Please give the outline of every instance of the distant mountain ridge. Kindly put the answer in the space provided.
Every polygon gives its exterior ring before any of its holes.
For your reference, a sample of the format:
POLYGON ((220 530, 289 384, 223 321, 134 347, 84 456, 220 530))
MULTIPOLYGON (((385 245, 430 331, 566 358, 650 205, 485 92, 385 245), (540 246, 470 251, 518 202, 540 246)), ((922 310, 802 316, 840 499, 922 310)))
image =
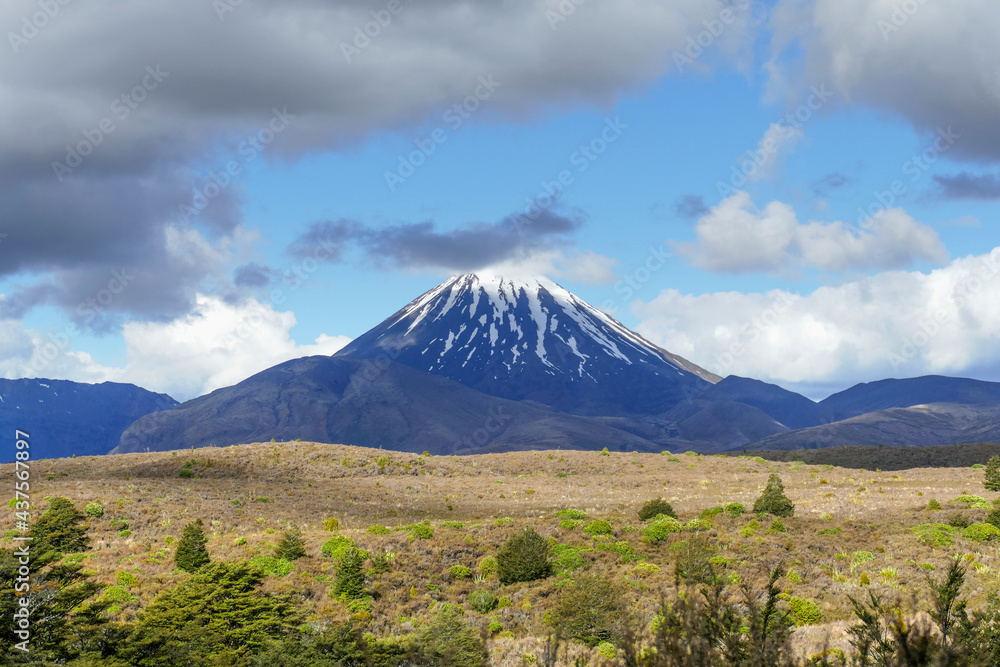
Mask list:
MULTIPOLYGON (((18 429, 31 433, 31 454, 33 459, 105 454, 117 445, 123 432, 136 420, 147 414, 164 410, 177 405, 177 401, 164 394, 157 394, 131 384, 115 383, 86 384, 64 380, 40 379, 0 379, 0 428, 6 434, 18 429)), ((0 463, 13 460, 13 448, 6 448, 0 455, 0 463)))

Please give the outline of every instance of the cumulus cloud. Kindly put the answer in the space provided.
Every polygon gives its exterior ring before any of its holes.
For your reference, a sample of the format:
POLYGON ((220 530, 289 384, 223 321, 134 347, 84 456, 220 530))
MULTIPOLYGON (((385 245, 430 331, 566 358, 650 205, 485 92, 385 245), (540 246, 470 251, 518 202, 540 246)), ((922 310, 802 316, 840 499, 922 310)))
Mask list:
POLYGON ((1000 313, 995 306, 1000 298, 1000 246, 987 255, 963 257, 929 273, 892 271, 835 286, 825 286, 803 295, 777 290, 767 293, 726 292, 691 295, 668 289, 649 302, 636 302, 632 310, 642 320, 636 330, 663 347, 721 375, 735 374, 770 381, 819 396, 867 379, 935 374, 962 375, 1000 381, 1000 313))
POLYGON ((300 345, 291 338, 290 331, 297 323, 293 313, 276 311, 269 305, 250 298, 238 304, 231 304, 218 297, 198 294, 192 312, 169 322, 128 322, 123 326, 127 360, 122 368, 100 365, 88 354, 75 349, 76 333, 72 328, 48 331, 30 330, 11 320, 0 321, 0 374, 6 377, 55 377, 84 382, 116 381, 133 383, 153 391, 163 392, 183 401, 241 381, 254 374, 281 362, 304 356, 333 354, 351 340, 345 336, 320 335, 312 344, 300 345))
POLYGON ((860 230, 842 222, 800 222, 791 206, 777 201, 770 202, 760 211, 747 192, 739 191, 712 208, 696 225, 697 240, 693 243, 674 243, 675 252, 686 257, 695 265, 714 272, 741 273, 758 271, 775 272, 808 268, 826 271, 838 271, 903 268, 919 260, 942 262, 947 259, 947 253, 936 232, 931 228, 916 221, 901 209, 886 209, 873 216, 866 230, 860 230))
POLYGON ((747 172, 747 179, 751 181, 765 180, 773 176, 777 171, 784 156, 793 150, 796 144, 805 136, 803 131, 798 128, 773 122, 764 133, 755 151, 749 152, 745 155, 753 161, 754 167, 747 172))
POLYGON ((971 0, 960 3, 913 2, 902 3, 897 0, 780 0, 772 10, 770 23, 772 60, 763 68, 769 73, 770 98, 799 99, 810 86, 823 84, 837 90, 836 103, 863 105, 905 118, 919 131, 930 133, 951 125, 963 136, 950 155, 991 162, 1000 156, 1000 135, 996 131, 996 119, 1000 114, 1000 82, 996 75, 996 65, 1000 60, 1000 15, 993 0, 971 0))

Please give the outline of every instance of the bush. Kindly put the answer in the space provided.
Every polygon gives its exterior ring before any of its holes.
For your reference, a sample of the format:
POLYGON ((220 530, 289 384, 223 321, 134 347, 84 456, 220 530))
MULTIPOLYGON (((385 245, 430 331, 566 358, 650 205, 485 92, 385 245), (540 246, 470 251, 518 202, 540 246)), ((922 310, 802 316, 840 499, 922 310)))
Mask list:
POLYGON ((521 533, 513 536, 502 546, 497 555, 497 562, 499 578, 502 584, 509 584, 536 580, 548 577, 551 573, 550 548, 548 542, 530 527, 526 527, 521 533))
POLYGON ((590 535, 609 535, 613 533, 612 527, 608 521, 604 520, 593 520, 584 527, 583 532, 584 532, 590 535))
POLYGON ((580 510, 574 509, 564 509, 556 512, 556 516, 562 519, 578 520, 582 520, 586 518, 586 513, 580 510))
POLYGON ((925 544, 936 547, 943 547, 950 546, 955 542, 951 535, 955 529, 950 526, 938 523, 928 523, 915 526, 911 529, 915 534, 918 541, 925 544))
POLYGON ((123 572, 117 572, 115 576, 117 583, 123 586, 130 587, 135 585, 139 582, 133 573, 121 571, 123 572))
POLYGON ((625 598, 610 581, 598 575, 584 574, 564 587, 559 595, 559 600, 549 616, 549 624, 562 636, 574 639, 593 648, 603 642, 619 640, 625 636, 628 626, 625 598))
POLYGON ((1000 536, 1000 529, 993 525, 988 523, 975 523, 965 528, 962 533, 962 537, 978 542, 988 541, 1000 536))
POLYGON ((692 583, 705 584, 711 584, 715 581, 714 569, 711 562, 715 554, 715 550, 709 541, 700 535, 688 540, 679 542, 671 546, 672 550, 678 552, 677 560, 675 564, 675 575, 692 583))
POLYGON ((661 498, 657 498, 646 502, 639 511, 638 514, 640 521, 646 521, 654 518, 657 516, 662 515, 676 519, 677 515, 669 502, 661 498))
POLYGON ((666 541, 671 533, 681 532, 682 528, 680 523, 677 519, 667 516, 663 516, 650 523, 644 530, 644 539, 649 542, 666 541))
POLYGON ((733 517, 736 518, 743 514, 747 510, 743 504, 737 502, 733 502, 729 503, 725 506, 725 511, 733 517))
POLYGON ((367 528, 366 532, 369 534, 382 535, 386 535, 392 532, 388 527, 381 525, 374 525, 367 528))
POLYGON ((454 565, 449 568, 450 575, 457 579, 471 578, 472 574, 471 569, 466 566, 460 565, 454 565))
POLYGON ((89 517, 93 517, 98 518, 102 517, 104 513, 104 509, 101 503, 97 502, 91 502, 85 506, 84 514, 89 517))
POLYGON ((772 473, 769 477, 767 484, 761 495, 754 504, 753 512, 757 514, 769 514, 781 517, 791 517, 794 513, 794 505, 784 493, 783 483, 777 474, 772 473))
POLYGON ((558 525, 561 528, 572 530, 578 527, 582 522, 577 520, 567 519, 561 519, 558 525))
POLYGON ((989 459, 984 472, 984 485, 988 490, 995 491, 1000 491, 1000 456, 994 456, 989 459))
POLYGON ((356 546, 355 542, 349 537, 339 535, 332 538, 322 545, 321 552, 323 555, 335 560, 339 560, 345 551, 356 546))
POLYGON ((482 575, 488 578, 497 573, 498 567, 498 563, 496 557, 492 556, 486 556, 479 560, 477 568, 482 575))
POLYGON ((776 519, 772 521, 767 533, 774 534, 786 533, 787 531, 783 521, 780 519, 776 519))
POLYGON ((193 573, 209 563, 210 559, 205 545, 207 538, 204 534, 202 521, 199 517, 196 521, 186 525, 175 552, 175 563, 179 569, 193 573))
POLYGON ((251 565, 257 568, 262 572, 268 575, 274 575, 279 577, 283 577, 287 575, 292 571, 293 567, 290 561, 286 559, 278 557, 260 554, 255 556, 249 561, 251 565))
POLYGON ((926 507, 926 511, 934 511, 942 509, 942 505, 935 499, 931 499, 928 503, 926 507))
POLYGON ((29 534, 33 539, 31 546, 32 552, 43 555, 49 552, 72 553, 84 551, 89 543, 84 523, 84 515, 78 511, 70 500, 64 497, 51 498, 49 509, 43 513, 31 529, 29 534))
POLYGON ((989 512, 985 520, 987 524, 988 523, 1000 529, 1000 508, 993 510, 989 512))
POLYGON ((288 561, 294 561, 307 555, 304 543, 299 532, 293 530, 285 533, 275 549, 275 556, 288 561))
POLYGON ((339 530, 339 520, 333 517, 329 517, 323 521, 323 526, 324 530, 330 532, 335 532, 339 530))
POLYGON ((417 635, 416 644, 420 658, 415 664, 447 665, 449 667, 486 667, 488 656, 484 642, 477 631, 464 621, 462 608, 451 604, 442 604, 429 624, 417 635))
POLYGON ((795 619, 796 624, 800 626, 818 624, 822 619, 822 613, 818 605, 813 601, 797 597, 792 597, 788 602, 791 611, 795 619))
POLYGON ((481 614, 485 614, 490 612, 497 607, 497 596, 491 591, 482 589, 478 589, 471 592, 468 597, 468 603, 474 610, 481 614))
POLYGON ((596 648, 598 655, 602 658, 608 660, 616 659, 617 653, 615 645, 609 642, 601 642, 596 648))
POLYGON ((963 529, 968 527, 972 522, 967 516, 961 513, 954 513, 947 520, 948 525, 956 528, 963 529))

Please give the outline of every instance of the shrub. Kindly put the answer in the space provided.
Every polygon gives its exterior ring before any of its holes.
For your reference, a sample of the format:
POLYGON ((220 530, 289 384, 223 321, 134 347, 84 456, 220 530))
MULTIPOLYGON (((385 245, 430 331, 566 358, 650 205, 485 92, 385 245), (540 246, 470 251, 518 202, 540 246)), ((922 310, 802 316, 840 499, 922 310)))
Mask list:
POLYGON ((955 542, 951 535, 954 530, 951 526, 938 523, 928 523, 915 526, 911 529, 915 534, 918 541, 925 544, 936 547, 943 547, 950 546, 955 542))
POLYGON ((965 528, 962 533, 962 537, 978 542, 988 541, 1000 536, 1000 529, 993 525, 988 523, 975 523, 965 528))
POLYGON ((558 523, 559 527, 566 529, 572 530, 578 527, 582 522, 580 521, 569 519, 563 519, 558 523))
POLYGON ((696 531, 709 530, 713 527, 711 523, 708 519, 691 519, 683 525, 685 531, 696 531))
POLYGON ((675 565, 675 575, 692 583, 705 584, 712 584, 715 578, 712 559, 715 555, 715 550, 706 538, 698 536, 686 541, 676 543, 670 548, 679 553, 675 565))
POLYGON ((468 603, 474 610, 481 614, 485 614, 490 612, 496 608, 498 600, 496 595, 491 591, 482 589, 478 589, 471 592, 468 597, 468 603))
POLYGON ((448 665, 450 667, 487 667, 487 653, 485 645, 478 632, 465 622, 461 608, 451 604, 444 604, 439 607, 435 616, 417 636, 416 640, 417 650, 421 658, 416 664, 448 665))
POLYGON ((835 527, 833 528, 827 528, 819 530, 818 533, 820 535, 837 535, 842 534, 843 530, 839 527, 835 527))
POLYGON ((284 577, 292 571, 293 567, 290 561, 283 558, 261 554, 255 556, 250 560, 250 564, 257 568, 262 572, 268 575, 274 575, 280 577, 284 577))
POLYGON ((948 525, 957 528, 963 529, 969 526, 972 522, 967 516, 961 513, 954 513, 947 520, 948 525))
POLYGON ((127 572, 117 572, 115 576, 116 580, 118 584, 124 586, 129 587, 133 586, 138 583, 138 581, 134 574, 127 572))
POLYGON ((43 513, 31 529, 29 534, 33 539, 31 547, 34 553, 43 555, 48 552, 72 553, 84 551, 89 543, 84 523, 84 515, 78 511, 70 500, 64 497, 51 498, 49 509, 43 513))
POLYGON ((430 539, 434 533, 433 529, 429 523, 419 523, 411 526, 409 530, 410 534, 421 539, 430 539))
POLYGON ((935 499, 931 499, 928 503, 926 507, 926 511, 934 511, 942 509, 942 505, 935 499))
POLYGON ((800 626, 818 624, 822 619, 822 613, 818 605, 813 601, 797 597, 792 597, 788 602, 791 611, 795 619, 796 624, 800 626))
POLYGON ((464 528, 464 523, 457 521, 442 521, 440 524, 441 527, 445 527, 457 529, 461 529, 464 528))
POLYGON ((604 520, 593 520, 584 527, 583 532, 584 532, 590 535, 609 535, 613 533, 612 527, 608 521, 604 520))
POLYGON ((497 563, 499 578, 503 584, 531 581, 548 577, 551 573, 550 548, 548 542, 530 527, 526 527, 521 533, 513 536, 506 541, 497 554, 497 563))
POLYGON ((794 512, 794 505, 784 493, 783 483, 777 474, 772 473, 769 477, 766 487, 754 505, 753 511, 757 514, 770 514, 781 517, 791 517, 794 512))
POLYGON ((644 539, 649 542, 666 541, 671 533, 681 532, 682 528, 680 522, 676 519, 668 516, 664 516, 655 520, 644 529, 644 539))
POLYGON ((322 545, 321 550, 322 554, 334 560, 339 560, 347 550, 356 547, 355 541, 348 537, 339 535, 332 538, 322 545))
POLYGON ((600 453, 600 455, 604 456, 608 456, 611 454, 606 446, 600 453))
POLYGON ((179 476, 183 478, 194 478, 194 473, 190 467, 186 466, 179 469, 179 476))
POLYGON ((366 532, 369 534, 382 535, 390 534, 392 531, 388 527, 381 525, 374 525, 367 528, 366 532))
POLYGON ((306 549, 300 533, 296 530, 285 532, 275 549, 275 556, 288 561, 293 561, 306 556, 306 549))
POLYGON ((725 506, 725 511, 733 517, 736 518, 743 514, 747 510, 743 504, 737 502, 733 502, 729 503, 725 506))
POLYGON ((454 565, 449 568, 450 575, 457 579, 471 578, 472 574, 471 569, 466 566, 460 565, 454 565))
POLYGON ((738 534, 743 537, 752 537, 760 527, 760 523, 755 519, 751 519, 746 525, 738 531, 738 534))
POLYGON ((353 600, 366 597, 365 584, 365 576, 363 570, 365 558, 361 550, 353 546, 343 549, 340 555, 333 587, 333 594, 345 600, 353 600))
POLYGON ((992 491, 1000 491, 1000 456, 992 456, 988 461, 984 474, 984 487, 992 491))
POLYGON ((662 515, 676 519, 677 515, 669 502, 661 498, 647 501, 638 512, 638 516, 641 521, 646 521, 662 515))
POLYGON ((776 519, 772 521, 767 533, 774 534, 786 533, 787 531, 783 521, 780 519, 776 519))
POLYGON ((204 534, 202 521, 199 517, 196 521, 186 525, 175 552, 175 563, 179 569, 193 573, 209 563, 210 559, 205 545, 207 538, 204 534))
POLYGON ((553 559, 553 566, 556 572, 560 576, 569 576, 572 571, 583 568, 586 562, 580 552, 586 548, 567 544, 557 544, 552 547, 553 559))
POLYGON ((709 519, 715 516, 724 512, 725 508, 722 506, 717 506, 703 510, 699 514, 699 518, 704 519, 709 519))
POLYGON ((97 502, 91 502, 85 506, 84 514, 89 517, 93 517, 98 518, 102 517, 104 513, 104 509, 101 503, 97 502))
POLYGON ((582 520, 586 518, 586 513, 580 510, 574 509, 564 509, 556 512, 556 516, 562 519, 578 520, 582 520))
POLYGON ((330 532, 335 532, 339 530, 339 520, 333 517, 329 517, 323 521, 323 526, 324 530, 330 532))
POLYGON ((124 529, 117 532, 118 536, 122 538, 126 538, 130 536, 132 531, 128 529, 124 529))
POLYGON ((597 652, 600 657, 607 660, 615 659, 617 655, 615 645, 609 642, 601 642, 597 647, 597 652))
POLYGON ((584 574, 564 587, 559 595, 559 600, 549 616, 549 624, 562 636, 574 639, 593 648, 603 642, 618 640, 625 636, 627 624, 626 600, 610 581, 598 575, 584 574))
POLYGON ((985 520, 988 523, 1000 529, 1000 508, 993 510, 989 512, 985 520))
POLYGON ((492 556, 486 556, 479 560, 477 568, 482 575, 486 577, 491 577, 498 572, 498 563, 496 557, 492 556))

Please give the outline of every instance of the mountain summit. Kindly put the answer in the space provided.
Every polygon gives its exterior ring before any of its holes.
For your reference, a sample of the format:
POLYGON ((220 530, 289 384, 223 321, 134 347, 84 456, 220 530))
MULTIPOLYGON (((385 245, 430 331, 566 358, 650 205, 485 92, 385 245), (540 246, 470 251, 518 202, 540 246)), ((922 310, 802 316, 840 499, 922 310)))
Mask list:
POLYGON ((552 281, 539 276, 526 279, 468 274, 455 276, 422 295, 344 348, 336 356, 364 359, 388 359, 430 374, 443 376, 489 395, 515 400, 532 400, 575 414, 598 415, 655 414, 664 412, 683 400, 704 393, 719 377, 653 344, 552 281))

